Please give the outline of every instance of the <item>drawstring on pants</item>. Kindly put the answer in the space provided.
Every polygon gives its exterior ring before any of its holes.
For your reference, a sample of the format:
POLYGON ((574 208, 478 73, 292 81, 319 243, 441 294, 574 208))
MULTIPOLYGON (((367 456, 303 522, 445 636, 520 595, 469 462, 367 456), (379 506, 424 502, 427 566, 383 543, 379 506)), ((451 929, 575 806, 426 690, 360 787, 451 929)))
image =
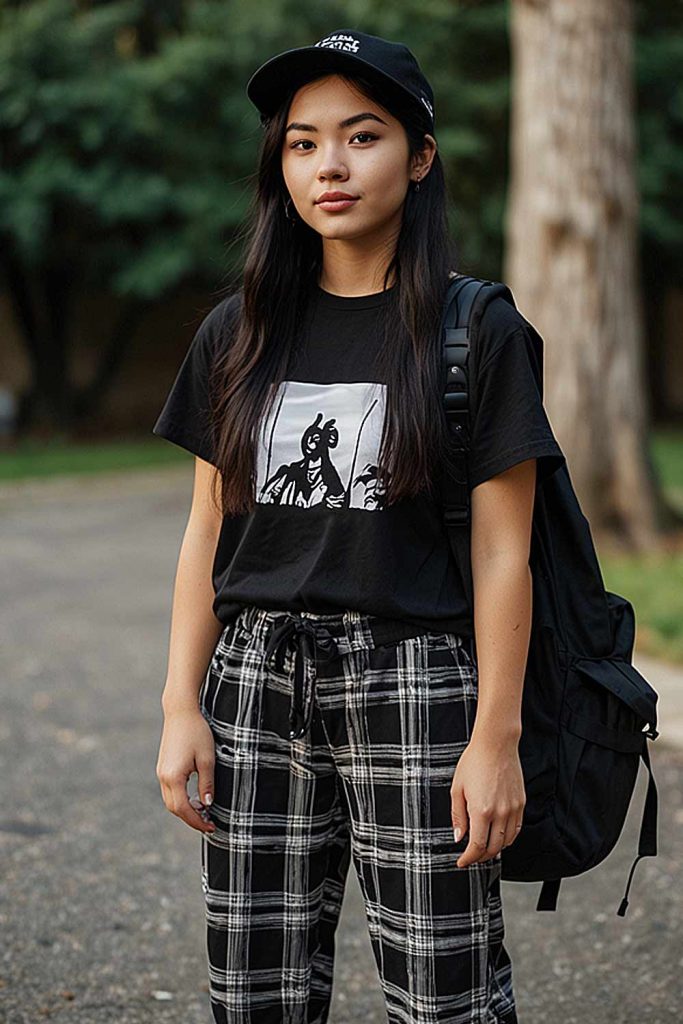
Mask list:
POLYGON ((294 637, 296 642, 294 664, 293 692, 289 715, 290 739, 297 739, 304 735, 311 725, 314 703, 314 665, 318 659, 326 661, 339 656, 339 651, 335 638, 322 623, 316 623, 298 613, 287 613, 287 617, 273 628, 267 641, 265 659, 273 663, 279 671, 284 671, 284 657, 288 648, 290 637, 294 637), (322 658, 320 652, 325 652, 322 658))

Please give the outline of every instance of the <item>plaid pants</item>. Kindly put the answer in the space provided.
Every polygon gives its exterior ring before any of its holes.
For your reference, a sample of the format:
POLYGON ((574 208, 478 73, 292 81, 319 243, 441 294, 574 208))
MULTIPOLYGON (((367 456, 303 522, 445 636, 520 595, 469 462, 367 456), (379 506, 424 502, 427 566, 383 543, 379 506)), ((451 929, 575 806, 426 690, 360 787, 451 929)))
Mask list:
POLYGON ((352 611, 336 615, 278 612, 247 606, 222 632, 200 692, 200 707, 215 737, 215 796, 209 812, 217 831, 201 838, 202 888, 205 895, 210 1002, 214 1021, 223 1024, 324 1024, 328 1019, 333 977, 334 940, 351 856, 357 872, 389 1024, 517 1024, 510 958, 505 948, 500 882, 501 856, 460 869, 455 863, 468 840, 454 841, 450 812, 450 786, 458 758, 469 741, 477 703, 477 669, 468 640, 454 633, 435 633, 352 611))

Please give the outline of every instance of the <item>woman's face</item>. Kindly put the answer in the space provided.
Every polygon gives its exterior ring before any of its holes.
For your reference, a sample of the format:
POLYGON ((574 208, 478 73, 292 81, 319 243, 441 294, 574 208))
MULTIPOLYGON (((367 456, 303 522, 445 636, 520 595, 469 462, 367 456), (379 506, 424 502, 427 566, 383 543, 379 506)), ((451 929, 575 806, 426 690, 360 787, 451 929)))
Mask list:
POLYGON ((282 152, 283 176, 293 204, 301 218, 324 238, 350 240, 375 236, 379 239, 400 227, 403 205, 411 178, 424 177, 436 151, 436 143, 430 135, 425 136, 426 150, 412 161, 409 157, 408 141, 401 123, 339 76, 329 75, 302 86, 296 93, 290 106, 282 152), (340 191, 355 198, 346 204, 324 206, 317 202, 322 193, 340 191))

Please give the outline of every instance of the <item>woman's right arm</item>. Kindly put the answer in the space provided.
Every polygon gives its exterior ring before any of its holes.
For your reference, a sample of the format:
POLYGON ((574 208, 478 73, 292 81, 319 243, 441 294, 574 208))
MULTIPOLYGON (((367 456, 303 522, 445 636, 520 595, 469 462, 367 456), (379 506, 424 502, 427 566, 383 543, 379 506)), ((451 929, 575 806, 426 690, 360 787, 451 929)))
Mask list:
POLYGON ((195 461, 195 476, 192 504, 181 547, 176 574, 172 609, 167 678, 162 696, 162 707, 165 714, 185 708, 197 708, 199 690, 223 626, 213 613, 212 606, 215 597, 212 579, 212 568, 222 519, 210 503, 210 488, 215 469, 211 464, 197 457, 195 461))
POLYGON ((187 780, 194 770, 198 772, 200 799, 206 804, 206 793, 213 795, 214 743, 210 726, 201 713, 198 696, 223 626, 215 616, 212 607, 214 596, 212 569, 222 518, 211 502, 210 490, 215 469, 211 464, 197 457, 195 461, 194 489, 191 508, 181 547, 176 574, 172 608, 167 675, 161 700, 164 717, 164 724, 157 766, 157 773, 166 807, 192 827, 205 831, 213 831, 213 827, 190 803, 187 792, 187 780))

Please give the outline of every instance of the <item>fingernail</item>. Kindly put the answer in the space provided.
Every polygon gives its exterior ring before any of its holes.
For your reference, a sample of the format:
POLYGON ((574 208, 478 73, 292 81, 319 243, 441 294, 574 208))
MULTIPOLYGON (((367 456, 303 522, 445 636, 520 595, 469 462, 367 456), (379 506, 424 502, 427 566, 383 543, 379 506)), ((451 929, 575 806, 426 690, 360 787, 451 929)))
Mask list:
POLYGON ((454 839, 456 843, 460 841, 461 835, 461 829, 458 827, 454 827, 453 833, 454 835, 454 839))
POLYGON ((213 799, 211 793, 206 792, 208 793, 205 794, 204 803, 207 805, 211 805, 213 799))

